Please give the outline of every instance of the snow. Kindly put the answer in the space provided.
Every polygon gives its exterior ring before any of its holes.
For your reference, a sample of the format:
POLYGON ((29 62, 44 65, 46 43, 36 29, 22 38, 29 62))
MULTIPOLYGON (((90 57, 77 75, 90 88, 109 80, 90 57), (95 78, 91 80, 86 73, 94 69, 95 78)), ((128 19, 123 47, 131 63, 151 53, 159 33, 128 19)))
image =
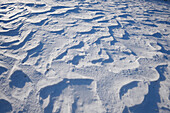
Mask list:
POLYGON ((4 113, 8 112, 15 113, 20 113, 24 112, 31 113, 112 113, 170 113, 170 56, 170 2, 162 0, 84 0, 31 0, 0 0, 0 113, 4 113))

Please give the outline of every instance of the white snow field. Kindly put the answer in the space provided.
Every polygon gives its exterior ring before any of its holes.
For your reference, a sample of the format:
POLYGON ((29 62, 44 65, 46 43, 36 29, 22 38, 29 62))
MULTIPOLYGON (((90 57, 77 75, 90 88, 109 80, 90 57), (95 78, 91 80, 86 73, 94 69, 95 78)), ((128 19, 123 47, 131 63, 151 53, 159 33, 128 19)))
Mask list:
POLYGON ((162 0, 0 0, 0 113, 82 113, 170 113, 170 0, 162 0))

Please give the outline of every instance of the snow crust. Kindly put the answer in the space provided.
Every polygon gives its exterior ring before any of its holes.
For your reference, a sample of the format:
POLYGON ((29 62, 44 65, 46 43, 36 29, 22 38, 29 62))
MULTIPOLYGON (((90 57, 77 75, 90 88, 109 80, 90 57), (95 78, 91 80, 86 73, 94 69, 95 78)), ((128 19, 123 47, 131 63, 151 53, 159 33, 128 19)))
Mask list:
POLYGON ((0 0, 0 113, 4 113, 8 112, 15 113, 103 113, 170 113, 170 38, 170 2, 161 0, 45 0, 0 0))

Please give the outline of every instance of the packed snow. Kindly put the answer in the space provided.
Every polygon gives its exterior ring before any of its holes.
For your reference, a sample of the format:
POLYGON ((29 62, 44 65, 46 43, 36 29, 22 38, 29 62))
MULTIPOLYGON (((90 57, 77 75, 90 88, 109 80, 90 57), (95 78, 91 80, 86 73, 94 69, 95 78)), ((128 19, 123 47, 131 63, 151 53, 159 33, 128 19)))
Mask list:
POLYGON ((162 0, 0 0, 0 113, 4 113, 8 112, 15 113, 170 113, 170 0, 162 0))

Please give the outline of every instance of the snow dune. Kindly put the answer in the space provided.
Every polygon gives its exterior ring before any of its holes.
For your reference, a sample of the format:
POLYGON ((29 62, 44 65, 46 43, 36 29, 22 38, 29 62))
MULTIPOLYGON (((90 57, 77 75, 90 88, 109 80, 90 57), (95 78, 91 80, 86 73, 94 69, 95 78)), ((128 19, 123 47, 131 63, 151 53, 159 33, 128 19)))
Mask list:
POLYGON ((0 113, 12 112, 17 113, 80 113, 170 113, 170 108, 170 56, 170 2, 161 0, 102 0, 11 0, 0 0, 0 113))

